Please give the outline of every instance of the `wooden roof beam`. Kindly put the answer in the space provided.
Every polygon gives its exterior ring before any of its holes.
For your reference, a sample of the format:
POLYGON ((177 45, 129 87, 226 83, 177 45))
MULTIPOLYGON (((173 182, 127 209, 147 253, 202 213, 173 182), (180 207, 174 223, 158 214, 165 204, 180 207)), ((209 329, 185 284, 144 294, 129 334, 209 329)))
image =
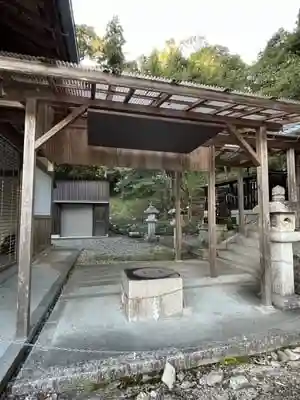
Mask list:
MULTIPOLYGON (((184 120, 188 121, 205 122, 213 124, 218 124, 224 127, 228 124, 232 124, 241 128, 256 129, 260 127, 262 123, 261 121, 242 119, 197 112, 189 112, 167 108, 140 105, 138 104, 126 104, 119 102, 108 100, 100 100, 98 99, 92 100, 86 97, 61 95, 53 93, 49 88, 41 86, 39 87, 33 84, 14 83, 13 86, 4 86, 4 90, 5 94, 3 98, 9 100, 19 100, 25 98, 33 97, 48 103, 66 105, 87 105, 91 107, 109 111, 119 111, 125 113, 133 113, 143 115, 148 115, 155 116, 159 119, 164 117, 184 120)), ((278 131, 282 128, 281 124, 270 122, 266 124, 268 131, 278 131)), ((0 71, 1 69, 1 60, 0 62, 0 71)))
POLYGON ((188 96, 205 99, 246 105, 260 107, 293 113, 298 113, 300 116, 300 104, 287 103, 266 98, 251 96, 244 94, 220 91, 193 86, 187 86, 179 84, 176 85, 164 82, 123 75, 119 76, 104 73, 97 70, 88 70, 81 68, 70 68, 69 66, 48 64, 44 62, 16 59, 8 57, 0 56, 0 70, 15 73, 19 73, 23 74, 66 79, 71 79, 93 83, 102 83, 110 85, 128 87, 137 89, 157 91, 172 95, 177 95, 188 96))
POLYGON ((152 104, 153 107, 160 107, 164 102, 168 101, 171 96, 172 95, 164 93, 160 95, 158 99, 155 100, 152 104))
POLYGON ((79 117, 87 110, 88 106, 84 105, 75 109, 66 117, 63 120, 59 122, 35 141, 35 150, 37 150, 44 144, 52 137, 65 128, 73 122, 79 117))
POLYGON ((234 126, 230 125, 228 125, 228 129, 230 133, 234 136, 238 144, 245 152, 249 157, 255 166, 260 166, 260 162, 259 158, 257 154, 250 145, 237 130, 234 126))

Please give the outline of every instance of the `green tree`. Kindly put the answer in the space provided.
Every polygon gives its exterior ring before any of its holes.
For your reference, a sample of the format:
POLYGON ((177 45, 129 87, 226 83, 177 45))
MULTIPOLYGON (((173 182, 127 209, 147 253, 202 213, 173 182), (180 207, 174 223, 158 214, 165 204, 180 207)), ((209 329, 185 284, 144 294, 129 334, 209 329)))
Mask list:
POLYGON ((80 25, 76 25, 76 33, 79 55, 80 60, 87 56, 92 59, 95 59, 102 56, 103 50, 103 41, 96 33, 93 27, 86 25, 82 24, 80 25))
POLYGON ((148 57, 146 56, 141 56, 138 61, 139 68, 141 73, 150 75, 155 76, 162 76, 163 74, 163 70, 159 57, 159 51, 155 48, 148 57))
POLYGON ((117 74, 121 73, 124 67, 125 57, 123 52, 123 48, 125 41, 123 33, 123 29, 121 25, 117 16, 114 16, 111 21, 107 25, 106 32, 103 38, 103 56, 99 58, 102 64, 110 71, 117 74))
POLYGON ((259 55, 257 62, 250 68, 249 75, 249 82, 250 86, 253 91, 276 97, 284 97, 300 99, 300 31, 299 20, 296 27, 293 32, 289 32, 281 28, 271 37, 263 51, 259 55))
POLYGON ((191 54, 188 60, 188 74, 191 80, 208 85, 213 85, 225 87, 232 89, 245 89, 245 81, 247 74, 247 66, 238 55, 232 55, 226 47, 207 44, 198 51, 191 54))

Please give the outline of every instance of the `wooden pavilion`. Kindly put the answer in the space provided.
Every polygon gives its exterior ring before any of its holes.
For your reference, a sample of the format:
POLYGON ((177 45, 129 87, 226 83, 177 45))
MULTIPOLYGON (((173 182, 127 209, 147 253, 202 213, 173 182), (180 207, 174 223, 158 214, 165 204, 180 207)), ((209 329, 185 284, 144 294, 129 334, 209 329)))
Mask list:
MULTIPOLYGON (((209 87, 189 82, 175 82, 171 80, 131 74, 111 75, 98 69, 85 68, 79 65, 2 52, 0 56, 1 96, 0 118, 5 118, 13 123, 24 124, 23 169, 19 247, 18 300, 17 333, 20 337, 28 334, 29 320, 31 269, 31 241, 32 233, 34 170, 36 156, 43 157, 52 163, 62 164, 100 165, 175 170, 176 214, 176 258, 181 259, 180 230, 180 182, 181 172, 186 170, 209 171, 208 197, 209 255, 211 277, 217 276, 216 257, 215 170, 216 162, 243 168, 250 165, 257 167, 258 185, 258 198, 260 217, 260 242, 263 296, 262 300, 265 305, 271 305, 271 280, 269 226, 268 151, 287 151, 289 200, 297 205, 298 199, 295 166, 295 151, 300 150, 297 137, 279 134, 283 125, 300 120, 300 102, 265 97, 248 93, 232 92, 223 88, 209 87)), ((241 218, 243 214, 243 196, 241 183, 239 183, 239 207, 241 218)))

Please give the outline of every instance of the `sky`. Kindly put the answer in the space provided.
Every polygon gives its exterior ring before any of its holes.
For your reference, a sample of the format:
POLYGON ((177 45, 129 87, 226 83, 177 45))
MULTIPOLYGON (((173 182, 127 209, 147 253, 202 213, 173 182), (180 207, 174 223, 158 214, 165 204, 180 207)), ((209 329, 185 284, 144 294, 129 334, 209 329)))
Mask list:
POLYGON ((166 40, 173 38, 178 42, 192 36, 204 36, 210 44, 218 44, 228 47, 230 52, 240 54, 245 61, 249 63, 255 61, 258 53, 262 50, 273 33, 282 27, 290 31, 294 28, 300 6, 299 0, 250 0, 154 0, 150 1, 138 0, 72 0, 75 24, 86 24, 94 27, 99 35, 103 35, 107 23, 114 15, 118 15, 124 30, 124 36, 126 40, 124 51, 127 59, 134 59, 143 54, 149 54, 153 48, 162 48, 166 40))

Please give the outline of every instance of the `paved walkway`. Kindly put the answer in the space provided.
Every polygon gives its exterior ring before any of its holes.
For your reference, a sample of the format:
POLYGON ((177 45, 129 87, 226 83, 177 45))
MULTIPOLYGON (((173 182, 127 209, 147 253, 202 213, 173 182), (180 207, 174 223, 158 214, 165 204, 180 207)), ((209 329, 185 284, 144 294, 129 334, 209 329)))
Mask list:
MULTIPOLYGON (((74 263, 78 255, 78 251, 70 250, 51 250, 44 252, 34 261, 32 271, 31 321, 31 329, 35 327, 49 307, 65 279, 70 269, 74 263)), ((15 344, 16 315, 17 307, 17 267, 13 266, 0 274, 0 350, 0 383, 23 344, 15 344)))
MULTIPOLYGON (((39 390, 62 392, 70 391, 117 376, 128 375, 140 372, 156 371, 162 368, 166 358, 172 358, 177 365, 188 367, 195 366, 213 359, 219 359, 227 355, 235 355, 253 353, 280 346, 291 338, 287 333, 293 332, 297 339, 300 326, 299 313, 283 313, 277 310, 267 310, 261 306, 258 298, 254 294, 252 278, 246 274, 236 274, 236 270, 224 265, 217 265, 222 274, 217 280, 208 277, 208 263, 198 260, 179 263, 161 262, 157 265, 171 267, 179 271, 184 279, 184 293, 185 311, 183 316, 156 321, 129 323, 124 316, 120 302, 120 274, 125 264, 77 266, 71 276, 63 292, 32 351, 13 386, 13 394, 37 394, 39 390)), ((126 268, 141 266, 136 264, 126 264, 126 268)), ((147 263, 142 266, 152 266, 156 263, 147 263)))

